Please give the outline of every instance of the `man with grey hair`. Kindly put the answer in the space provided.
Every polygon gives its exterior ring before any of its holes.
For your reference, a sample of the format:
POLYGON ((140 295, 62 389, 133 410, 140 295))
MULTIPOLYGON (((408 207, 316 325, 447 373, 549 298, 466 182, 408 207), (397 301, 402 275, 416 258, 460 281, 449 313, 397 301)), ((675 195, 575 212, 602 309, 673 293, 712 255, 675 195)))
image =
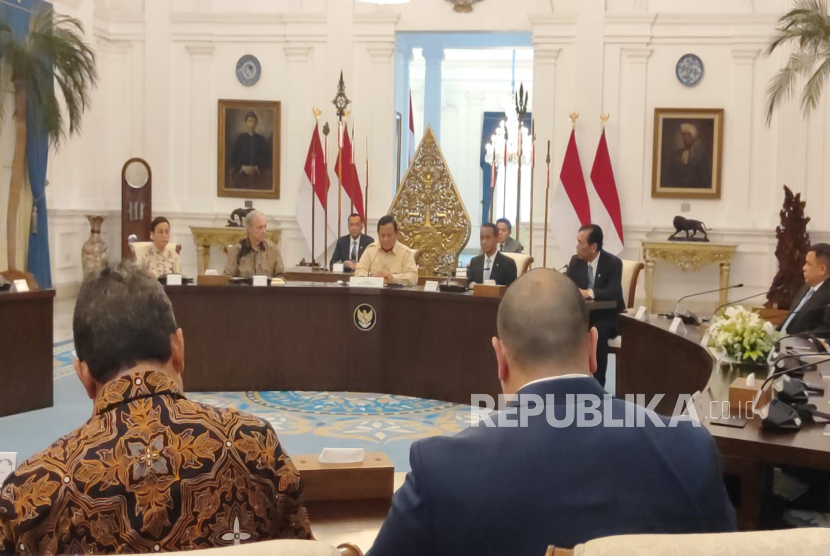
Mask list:
POLYGON ((735 514, 726 494, 716 445, 706 429, 687 418, 671 421, 635 404, 611 398, 591 376, 596 367, 597 330, 589 328, 587 307, 577 287, 565 276, 553 270, 537 269, 522 276, 509 287, 498 310, 498 337, 492 340, 504 394, 513 398, 509 406, 454 436, 439 436, 417 441, 411 446, 410 470, 402 487, 396 493, 389 513, 368 556, 447 556, 459 554, 529 556, 544 554, 548 546, 569 547, 600 537, 625 534, 722 532, 736 530, 735 514))
POLYGON ((221 409, 190 401, 183 395, 184 339, 164 290, 154 278, 130 262, 91 275, 84 281, 74 310, 73 329, 77 358, 73 362, 77 375, 94 404, 93 415, 86 423, 22 465, 9 477, 0 493, 0 554, 96 554, 168 552, 201 549, 282 538, 311 539, 307 514, 301 500, 302 484, 298 471, 280 445, 275 431, 268 422, 233 409, 221 409))
POLYGON ((265 215, 261 211, 255 210, 247 215, 244 220, 247 236, 238 243, 229 248, 224 273, 229 276, 249 278, 255 275, 261 275, 269 277, 277 277, 284 274, 284 266, 278 247, 266 237, 267 233, 267 223, 265 215))

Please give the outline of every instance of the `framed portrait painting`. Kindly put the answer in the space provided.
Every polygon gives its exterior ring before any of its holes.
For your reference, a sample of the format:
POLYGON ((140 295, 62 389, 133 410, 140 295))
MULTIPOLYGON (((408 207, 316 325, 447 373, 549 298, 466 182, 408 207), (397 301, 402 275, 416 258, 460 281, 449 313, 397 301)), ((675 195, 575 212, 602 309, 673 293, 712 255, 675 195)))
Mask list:
POLYGON ((653 156, 652 198, 665 198, 721 199, 721 186, 724 116, 724 109, 678 109, 656 108, 655 112, 653 156))
POLYGON ((217 196, 222 197, 280 199, 280 101, 270 101, 219 100, 218 111, 218 167, 217 196))

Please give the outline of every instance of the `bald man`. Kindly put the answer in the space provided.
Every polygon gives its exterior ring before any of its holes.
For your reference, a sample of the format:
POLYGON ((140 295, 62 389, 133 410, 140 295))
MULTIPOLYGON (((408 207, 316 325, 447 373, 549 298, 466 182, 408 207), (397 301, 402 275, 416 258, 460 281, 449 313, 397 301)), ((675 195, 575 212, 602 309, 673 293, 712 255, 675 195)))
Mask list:
POLYGON ((564 274, 541 268, 523 275, 507 289, 498 312, 498 337, 492 340, 504 395, 520 394, 503 412, 490 414, 480 423, 454 436, 440 436, 420 440, 411 445, 410 470, 402 487, 396 492, 388 515, 368 556, 453 556, 459 554, 529 556, 543 555, 548 545, 567 548, 600 537, 625 534, 722 532, 736 530, 735 514, 725 491, 717 447, 706 429, 684 416, 671 420, 624 401, 611 398, 591 376, 596 367, 597 331, 589 328, 587 308, 577 287, 564 274), (628 412, 630 426, 623 426, 628 412))

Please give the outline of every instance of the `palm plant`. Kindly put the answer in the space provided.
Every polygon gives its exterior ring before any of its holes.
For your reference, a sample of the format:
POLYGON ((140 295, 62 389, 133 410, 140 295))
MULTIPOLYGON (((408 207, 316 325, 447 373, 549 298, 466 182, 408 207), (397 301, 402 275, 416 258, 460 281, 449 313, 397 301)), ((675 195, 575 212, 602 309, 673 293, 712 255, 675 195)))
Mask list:
POLYGON ((780 101, 792 97, 799 77, 807 79, 801 98, 801 107, 805 116, 809 115, 810 111, 816 108, 820 99, 823 87, 830 73, 830 18, 827 13, 827 0, 797 0, 793 9, 779 19, 776 35, 767 49, 768 55, 784 44, 792 43, 794 48, 785 67, 781 69, 770 82, 767 92, 766 121, 769 126, 774 109, 780 101))
POLYGON ((95 86, 97 79, 94 53, 82 39, 84 31, 82 23, 76 19, 56 14, 46 6, 33 13, 28 35, 20 42, 14 37, 9 21, 0 17, 0 118, 3 113, 2 100, 6 96, 3 92, 13 90, 14 100, 15 143, 9 194, 7 221, 8 269, 16 269, 17 217, 24 180, 27 134, 26 115, 28 102, 34 102, 37 108, 36 115, 52 146, 57 147, 66 137, 65 121, 55 90, 60 88, 69 121, 69 136, 78 133, 81 128, 81 117, 89 105, 91 88, 95 86))

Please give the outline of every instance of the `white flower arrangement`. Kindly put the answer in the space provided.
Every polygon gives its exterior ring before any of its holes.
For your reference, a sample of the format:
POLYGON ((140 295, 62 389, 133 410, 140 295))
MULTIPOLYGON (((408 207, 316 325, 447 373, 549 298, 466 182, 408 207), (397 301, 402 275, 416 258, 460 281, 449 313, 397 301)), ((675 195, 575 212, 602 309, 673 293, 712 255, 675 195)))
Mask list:
POLYGON ((760 362, 766 358, 781 334, 777 332, 771 323, 760 318, 759 315, 741 306, 734 306, 726 309, 724 315, 713 317, 709 331, 709 346, 721 351, 734 361, 740 363, 749 361, 760 362))

